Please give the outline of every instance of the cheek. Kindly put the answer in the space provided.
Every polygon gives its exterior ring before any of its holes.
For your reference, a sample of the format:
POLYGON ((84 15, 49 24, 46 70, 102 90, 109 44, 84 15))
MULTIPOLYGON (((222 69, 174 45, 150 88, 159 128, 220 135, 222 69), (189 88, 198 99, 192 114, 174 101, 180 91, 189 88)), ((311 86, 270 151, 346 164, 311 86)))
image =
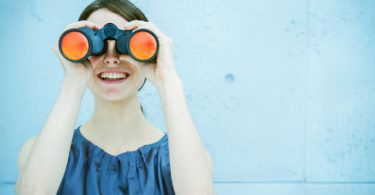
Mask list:
POLYGON ((93 87, 95 86, 96 80, 95 82, 96 77, 94 74, 90 79, 87 85, 88 88, 92 91, 93 91, 93 87))

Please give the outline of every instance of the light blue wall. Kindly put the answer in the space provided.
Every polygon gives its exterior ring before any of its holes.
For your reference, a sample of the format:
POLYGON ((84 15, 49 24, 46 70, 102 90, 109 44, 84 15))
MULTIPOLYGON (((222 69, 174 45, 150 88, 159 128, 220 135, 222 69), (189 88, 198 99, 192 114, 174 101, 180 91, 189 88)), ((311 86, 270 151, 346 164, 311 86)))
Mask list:
MULTIPOLYGON (((268 0, 201 0, 197 1, 167 0, 134 1, 158 27, 174 40, 175 61, 180 75, 184 83, 188 103, 201 136, 214 160, 216 194, 303 195, 366 195, 375 194, 375 1, 323 0, 290 0, 286 1, 268 0)), ((16 161, 21 145, 31 136, 36 134, 43 126, 59 92, 64 71, 52 51, 54 43, 67 24, 76 20, 80 12, 90 1, 86 0, 76 1, 25 0, 11 1, 0 0, 0 7, 0 65, 2 72, 0 79, 0 194, 14 194, 14 185, 18 174, 16 161)), ((141 93, 140 97, 150 121, 160 128, 165 129, 162 107, 154 87, 148 82, 141 93)), ((91 94, 86 91, 77 125, 88 120, 93 108, 91 94)))

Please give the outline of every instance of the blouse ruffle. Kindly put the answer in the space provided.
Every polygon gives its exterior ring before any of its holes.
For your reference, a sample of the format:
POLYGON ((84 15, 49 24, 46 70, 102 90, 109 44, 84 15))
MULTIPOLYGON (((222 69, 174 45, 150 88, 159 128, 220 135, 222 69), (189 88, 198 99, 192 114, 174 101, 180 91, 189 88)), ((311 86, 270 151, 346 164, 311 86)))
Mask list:
POLYGON ((75 129, 66 169, 61 183, 57 193, 59 195, 97 195, 101 194, 106 195, 121 195, 125 194, 134 195, 142 194, 149 195, 165 195, 175 194, 172 183, 170 168, 168 141, 168 137, 165 132, 163 137, 157 141, 151 144, 144 145, 133 151, 128 151, 115 156, 108 153, 85 138, 80 132, 80 126, 75 129))

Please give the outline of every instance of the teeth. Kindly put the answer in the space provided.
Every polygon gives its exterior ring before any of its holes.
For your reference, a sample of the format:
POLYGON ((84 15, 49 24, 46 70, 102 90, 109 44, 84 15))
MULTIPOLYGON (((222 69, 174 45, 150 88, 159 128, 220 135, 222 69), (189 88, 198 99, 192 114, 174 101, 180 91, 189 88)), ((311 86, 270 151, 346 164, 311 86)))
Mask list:
POLYGON ((107 79, 105 78, 114 79, 125 78, 127 75, 128 74, 116 72, 115 73, 109 72, 111 73, 106 72, 105 73, 101 73, 100 76, 102 78, 107 79))

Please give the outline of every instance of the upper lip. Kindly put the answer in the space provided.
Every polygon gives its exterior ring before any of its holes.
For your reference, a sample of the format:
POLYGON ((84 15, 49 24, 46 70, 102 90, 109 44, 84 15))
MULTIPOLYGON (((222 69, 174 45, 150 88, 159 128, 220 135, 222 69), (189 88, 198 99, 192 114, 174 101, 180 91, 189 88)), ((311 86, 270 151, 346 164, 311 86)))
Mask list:
POLYGON ((98 76, 102 73, 106 73, 104 72, 111 73, 124 73, 128 75, 130 75, 129 71, 120 69, 105 69, 107 70, 102 70, 97 73, 96 75, 98 76))

